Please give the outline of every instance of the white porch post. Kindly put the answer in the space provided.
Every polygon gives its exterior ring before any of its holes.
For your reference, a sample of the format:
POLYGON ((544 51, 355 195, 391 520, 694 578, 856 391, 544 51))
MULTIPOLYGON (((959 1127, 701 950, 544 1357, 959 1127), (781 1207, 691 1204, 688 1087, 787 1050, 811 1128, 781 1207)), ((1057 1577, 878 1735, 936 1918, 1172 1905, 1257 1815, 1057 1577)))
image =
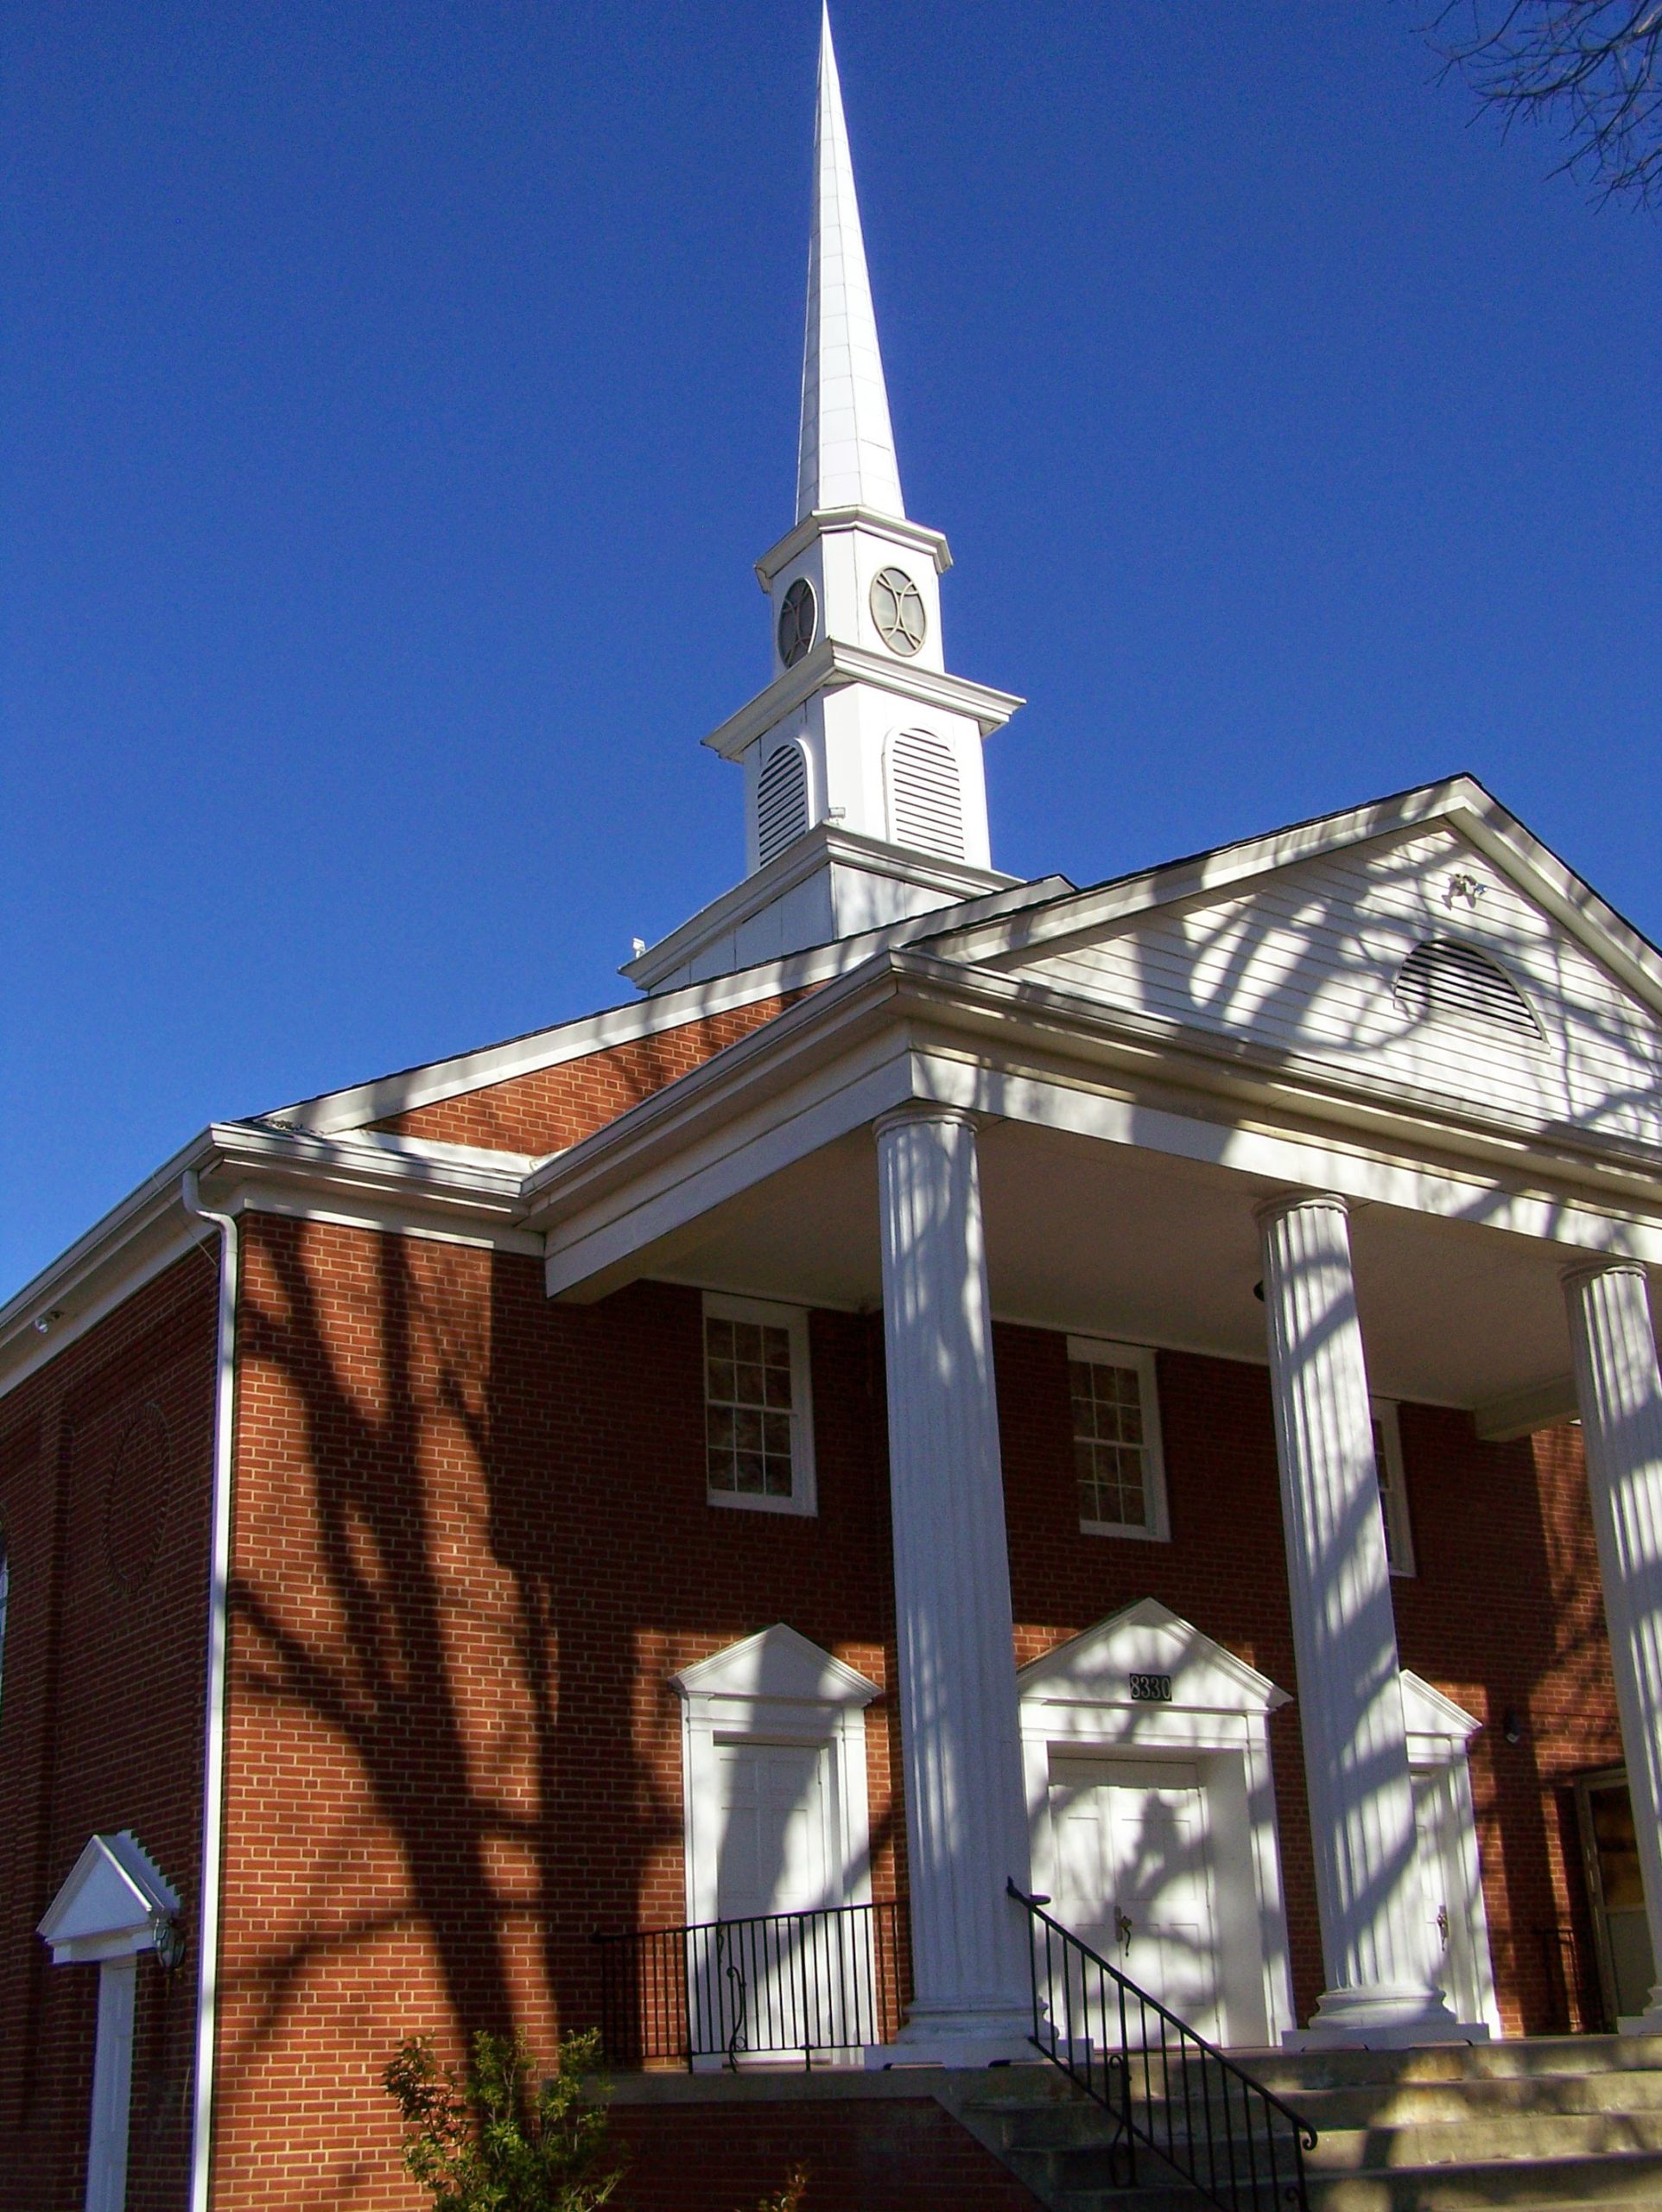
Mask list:
POLYGON ((1027 1887, 1029 1860, 1002 1479, 974 1130, 969 1116, 954 1109, 919 1105, 887 1116, 877 1124, 900 1709, 905 1789, 915 1996, 902 2039, 911 2056, 962 2064, 1031 2056, 1031 1973, 1025 1916, 1005 1892, 1008 1877, 1027 1887))
POLYGON ((1564 1283, 1589 1485, 1600 1561, 1604 1607, 1652 1954, 1659 1972, 1644 2014, 1620 2022, 1624 2032, 1662 2033, 1662 1385, 1644 1268, 1635 1261, 1615 1261, 1567 1270, 1564 1283))
POLYGON ((103 1960, 100 1965, 85 2212, 123 2212, 125 2206, 137 1957, 130 1955, 103 1960))
POLYGON ((1299 1192, 1259 1208, 1266 1305, 1297 1682, 1326 1986, 1304 2042, 1405 2044, 1464 2037, 1432 1979, 1427 1936, 1417 1892, 1416 1827, 1367 1386, 1343 1198, 1299 1192))

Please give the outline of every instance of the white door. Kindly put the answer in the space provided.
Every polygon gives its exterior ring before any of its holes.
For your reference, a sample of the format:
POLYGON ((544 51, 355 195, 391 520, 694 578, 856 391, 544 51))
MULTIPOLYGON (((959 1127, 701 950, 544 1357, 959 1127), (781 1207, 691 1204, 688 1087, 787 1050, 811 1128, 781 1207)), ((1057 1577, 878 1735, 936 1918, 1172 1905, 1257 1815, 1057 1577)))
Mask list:
POLYGON ((1486 1940, 1485 1932, 1475 1927, 1450 1777, 1443 1768, 1415 1769, 1411 1773, 1416 1823, 1418 1877, 1433 1982, 1442 1988, 1458 2020, 1483 2020, 1487 2012, 1478 1972, 1476 1946, 1486 1940))
POLYGON ((1219 2040, 1218 1962, 1208 1835, 1206 1793, 1196 1766, 1174 1763, 1057 1758, 1052 1761, 1050 1799, 1056 1859, 1054 1915, 1088 1945, 1202 2035, 1219 2040))
POLYGON ((841 1903, 841 1874, 834 1848, 837 1825, 832 1760, 828 1745, 719 1740, 715 1747, 718 1813, 717 1931, 700 1940, 692 1963, 701 2044, 737 2059, 772 2051, 836 2049, 860 2036, 842 2019, 851 2009, 856 1961, 848 1955, 857 1933, 841 1918, 792 1919, 841 1903))

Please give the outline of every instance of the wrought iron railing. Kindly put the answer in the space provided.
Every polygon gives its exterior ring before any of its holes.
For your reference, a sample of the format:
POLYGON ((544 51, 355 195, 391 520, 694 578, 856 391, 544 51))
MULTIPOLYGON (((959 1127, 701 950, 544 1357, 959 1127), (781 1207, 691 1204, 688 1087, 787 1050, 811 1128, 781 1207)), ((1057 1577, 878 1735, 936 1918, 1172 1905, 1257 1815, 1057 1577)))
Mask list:
POLYGON ((743 2058, 799 2056, 805 2067, 894 2039, 910 1995, 909 1935, 904 1899, 642 1931, 597 1934, 601 1956, 601 2024, 606 2058, 613 2066, 636 2069, 652 2063, 720 2061, 735 2068, 743 2058))
POLYGON ((1139 2145, 1146 2147, 1224 2212, 1308 2212, 1304 2153, 1316 2147, 1316 2132, 1301 2116, 1168 2008, 1121 1974, 1043 1909, 1049 1899, 1026 1894, 1011 1881, 1008 1893, 1026 1908, 1031 1924, 1033 2040, 1037 2049, 1113 2116, 1118 2126, 1110 2157, 1116 2185, 1135 2186, 1139 2145))

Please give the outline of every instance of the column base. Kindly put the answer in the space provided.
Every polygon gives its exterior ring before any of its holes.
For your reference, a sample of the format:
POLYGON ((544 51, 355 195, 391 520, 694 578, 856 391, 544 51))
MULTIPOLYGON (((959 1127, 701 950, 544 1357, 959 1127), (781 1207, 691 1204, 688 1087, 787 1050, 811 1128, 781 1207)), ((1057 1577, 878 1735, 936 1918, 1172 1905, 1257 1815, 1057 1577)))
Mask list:
POLYGON ((926 2008, 914 2005, 898 2037, 892 2044, 866 2046, 864 2062, 867 2071, 917 2066, 972 2069, 1038 2062, 1041 2055, 1031 2040, 1031 2014, 1028 2007, 926 2008))
POLYGON ((1488 2043, 1491 2031, 1487 2023, 1463 2021, 1456 2018, 1441 1993, 1421 1987, 1379 1986, 1324 1993, 1305 2029, 1287 2031, 1283 2039, 1285 2048, 1309 2050, 1354 2048, 1399 2049, 1433 2044, 1488 2043))
POLYGON ((1662 2005, 1652 2003, 1643 2014, 1619 2017, 1616 2031, 1622 2036, 1638 2036, 1662 2037, 1662 2005))

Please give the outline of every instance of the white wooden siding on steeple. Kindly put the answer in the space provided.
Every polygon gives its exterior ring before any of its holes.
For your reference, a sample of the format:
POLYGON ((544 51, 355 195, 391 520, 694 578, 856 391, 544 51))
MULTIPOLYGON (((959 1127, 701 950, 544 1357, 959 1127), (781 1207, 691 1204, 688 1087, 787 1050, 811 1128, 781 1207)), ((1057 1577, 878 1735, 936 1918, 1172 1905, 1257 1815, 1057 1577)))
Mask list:
POLYGON ((857 506, 902 519, 904 509, 828 10, 823 9, 815 145, 813 202, 802 395, 796 515, 799 523, 822 508, 857 506))

